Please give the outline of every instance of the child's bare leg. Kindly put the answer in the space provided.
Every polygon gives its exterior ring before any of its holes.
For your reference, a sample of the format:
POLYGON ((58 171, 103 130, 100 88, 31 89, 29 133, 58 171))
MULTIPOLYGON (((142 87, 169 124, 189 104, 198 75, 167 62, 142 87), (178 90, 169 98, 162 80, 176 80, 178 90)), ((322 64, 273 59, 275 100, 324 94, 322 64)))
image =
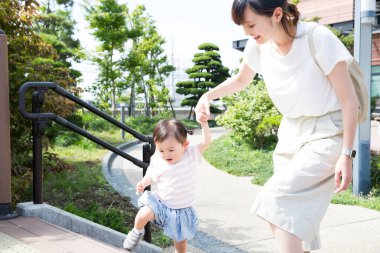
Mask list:
POLYGON ((270 223, 271 228, 274 236, 277 241, 279 244, 281 253, 304 253, 302 244, 302 240, 293 234, 290 233, 270 223))
POLYGON ((154 219, 154 214, 152 210, 147 206, 143 206, 138 212, 135 218, 134 228, 139 229, 137 230, 142 230, 149 221, 154 219))
POLYGON ((187 251, 187 240, 184 240, 180 242, 174 242, 175 249, 175 253, 186 253, 187 251))
POLYGON ((154 214, 152 210, 148 207, 144 205, 138 212, 135 218, 134 228, 130 231, 129 232, 126 238, 123 243, 123 247, 129 251, 130 252, 134 252, 134 251, 138 245, 144 234, 144 227, 150 220, 154 219, 154 214))

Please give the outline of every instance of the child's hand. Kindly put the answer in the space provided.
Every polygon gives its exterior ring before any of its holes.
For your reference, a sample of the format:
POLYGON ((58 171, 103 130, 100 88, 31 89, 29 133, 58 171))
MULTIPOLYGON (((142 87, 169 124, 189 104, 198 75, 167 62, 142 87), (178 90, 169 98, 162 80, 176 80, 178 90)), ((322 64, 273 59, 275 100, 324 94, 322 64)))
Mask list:
POLYGON ((204 106, 202 106, 195 111, 196 113, 196 120, 201 124, 207 123, 209 117, 210 116, 206 114, 206 110, 204 106))
POLYGON ((142 193, 143 193, 143 192, 145 188, 145 186, 141 181, 137 183, 136 188, 136 194, 138 195, 142 193))

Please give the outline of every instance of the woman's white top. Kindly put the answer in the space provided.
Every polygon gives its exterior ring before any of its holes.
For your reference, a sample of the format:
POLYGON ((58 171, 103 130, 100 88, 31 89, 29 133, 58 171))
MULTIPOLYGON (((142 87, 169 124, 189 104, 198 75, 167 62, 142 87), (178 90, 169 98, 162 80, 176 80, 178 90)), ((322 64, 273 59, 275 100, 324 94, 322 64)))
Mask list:
POLYGON ((319 25, 314 29, 313 36, 313 40, 316 52, 316 58, 324 73, 322 73, 320 69, 316 64, 311 54, 308 42, 308 30, 312 23, 304 22, 299 22, 297 26, 297 37, 294 41, 289 51, 285 56, 280 54, 275 50, 272 40, 259 46, 254 39, 250 36, 244 51, 243 62, 248 66, 256 73, 262 75, 266 85, 269 95, 278 109, 284 116, 292 118, 303 116, 319 116, 340 109, 340 105, 336 94, 331 84, 326 75, 330 74, 337 63, 341 61, 346 61, 347 65, 353 60, 352 56, 340 40, 325 26, 319 25))
POLYGON ((169 164, 158 155, 154 155, 146 174, 151 176, 154 183, 156 183, 157 189, 153 192, 158 198, 161 201, 170 208, 175 209, 185 208, 192 206, 195 199, 195 168, 201 161, 201 154, 199 149, 199 145, 190 145, 186 150, 184 154, 178 162, 174 164, 169 164))

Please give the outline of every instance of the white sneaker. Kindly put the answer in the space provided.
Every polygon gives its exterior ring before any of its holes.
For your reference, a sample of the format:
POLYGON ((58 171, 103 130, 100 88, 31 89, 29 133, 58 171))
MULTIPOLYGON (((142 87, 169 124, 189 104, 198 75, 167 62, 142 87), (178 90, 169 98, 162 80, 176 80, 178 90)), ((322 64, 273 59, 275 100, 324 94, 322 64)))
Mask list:
POLYGON ((130 252, 134 252, 139 242, 143 237, 144 236, 144 232, 140 233, 140 234, 133 229, 128 233, 128 234, 125 240, 124 241, 123 246, 126 250, 130 252))

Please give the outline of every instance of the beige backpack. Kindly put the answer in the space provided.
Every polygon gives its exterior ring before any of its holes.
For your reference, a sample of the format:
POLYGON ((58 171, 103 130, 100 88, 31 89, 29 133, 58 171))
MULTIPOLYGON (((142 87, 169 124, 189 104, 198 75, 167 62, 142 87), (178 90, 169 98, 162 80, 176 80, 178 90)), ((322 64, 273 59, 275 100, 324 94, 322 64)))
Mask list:
MULTIPOLYGON (((358 100, 359 105, 358 116, 358 122, 360 123, 366 121, 368 113, 369 108, 368 103, 369 105, 369 95, 364 83, 364 75, 357 61, 354 58, 350 64, 349 63, 348 70, 351 78, 355 89, 358 100)), ((316 52, 314 47, 313 40, 313 33, 314 29, 317 25, 317 24, 310 27, 308 33, 308 38, 310 50, 314 60, 323 73, 324 73, 317 61, 315 57, 316 52)))

